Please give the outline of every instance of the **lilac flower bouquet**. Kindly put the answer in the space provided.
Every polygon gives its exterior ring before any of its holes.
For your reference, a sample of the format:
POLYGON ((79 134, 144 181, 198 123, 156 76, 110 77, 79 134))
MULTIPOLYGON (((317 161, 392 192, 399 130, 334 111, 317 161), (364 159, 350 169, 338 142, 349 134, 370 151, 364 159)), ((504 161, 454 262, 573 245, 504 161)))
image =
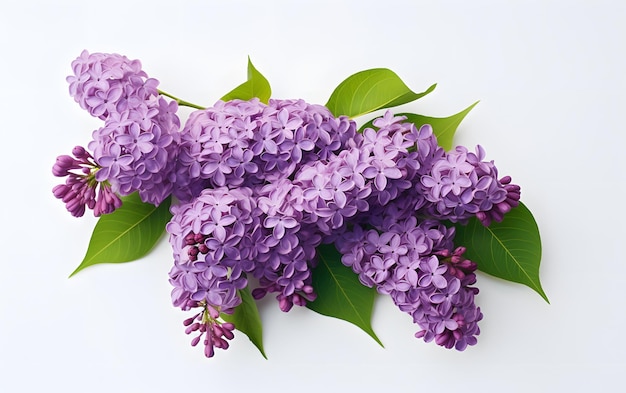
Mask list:
POLYGON ((389 295, 400 310, 411 315, 418 328, 415 337, 461 351, 477 343, 482 312, 475 302, 477 269, 503 279, 528 285, 547 300, 539 281, 541 246, 538 228, 529 210, 520 201, 520 187, 508 176, 501 176, 482 148, 452 147, 455 129, 475 104, 448 118, 436 118, 410 113, 394 113, 389 109, 419 99, 434 90, 435 84, 420 94, 412 91, 389 69, 371 69, 351 75, 337 87, 324 107, 297 99, 272 99, 268 81, 248 61, 248 80, 206 108, 179 99, 159 89, 159 82, 145 73, 140 62, 120 55, 84 52, 72 62, 73 74, 67 78, 70 94, 80 106, 103 122, 85 147, 76 146, 70 155, 58 156, 52 174, 66 179, 52 191, 74 217, 83 216, 88 208, 99 218, 84 259, 72 275, 93 264, 127 262, 143 257, 167 231, 174 256, 169 276, 173 305, 190 314, 183 322, 194 346, 202 343, 206 357, 213 357, 215 348, 227 349, 236 332, 245 333, 265 357, 260 316, 255 301, 266 296, 274 296, 282 312, 300 306, 353 323, 380 343, 370 324, 375 295, 389 295), (354 118, 377 111, 383 114, 359 127, 354 118), (195 108, 183 124, 178 114, 179 105, 195 108))

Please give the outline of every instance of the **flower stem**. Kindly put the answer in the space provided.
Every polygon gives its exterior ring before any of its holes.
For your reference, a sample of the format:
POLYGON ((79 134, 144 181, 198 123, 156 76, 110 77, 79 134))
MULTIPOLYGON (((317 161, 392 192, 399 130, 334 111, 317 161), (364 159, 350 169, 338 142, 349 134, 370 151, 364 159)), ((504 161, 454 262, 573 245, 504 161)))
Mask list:
POLYGON ((170 98, 176 101, 178 105, 183 106, 185 106, 197 109, 205 109, 207 108, 185 101, 180 99, 174 96, 159 89, 158 93, 162 95, 170 98))

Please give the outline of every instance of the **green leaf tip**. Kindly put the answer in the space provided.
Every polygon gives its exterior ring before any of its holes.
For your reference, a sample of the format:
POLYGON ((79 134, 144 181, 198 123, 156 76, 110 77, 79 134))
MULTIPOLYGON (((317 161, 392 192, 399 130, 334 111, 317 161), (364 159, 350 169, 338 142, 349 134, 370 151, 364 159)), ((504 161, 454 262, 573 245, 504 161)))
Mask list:
POLYGON ((250 56, 248 56, 247 76, 247 80, 225 95, 220 99, 223 101, 228 101, 236 99, 245 100, 249 100, 253 98, 257 98, 262 102, 267 104, 271 95, 271 88, 267 79, 256 69, 251 61, 250 56))
POLYGON ((257 305, 248 287, 238 291, 238 293, 242 300, 241 304, 235 308, 233 314, 221 314, 222 319, 235 325, 235 329, 245 334, 257 348, 265 359, 267 359, 263 345, 263 338, 262 325, 257 305))
POLYGON ((144 256, 152 249, 164 232, 165 226, 172 216, 169 210, 171 199, 167 198, 158 207, 151 204, 142 202, 138 194, 135 193, 122 198, 122 206, 111 213, 100 217, 93 231, 85 257, 77 268, 71 273, 69 277, 90 266, 102 263, 120 263, 134 261, 144 256))
MULTIPOLYGON (((413 113, 398 113, 394 116, 402 116, 406 117, 406 122, 414 124, 418 129, 422 126, 427 124, 431 126, 439 144, 441 146, 447 151, 451 150, 453 146, 453 139, 458 127, 466 116, 480 101, 476 101, 465 109, 456 114, 443 118, 431 117, 413 113)), ((363 132, 364 129, 373 127, 374 118, 361 126, 358 132, 363 132)))
POLYGON ((334 116, 346 115, 353 118, 381 109, 389 108, 408 103, 427 95, 435 89, 436 84, 431 85, 425 92, 416 93, 409 89, 396 73, 386 68, 375 68, 355 73, 340 83, 330 96, 326 106, 334 116))
POLYGON ((367 287, 360 283, 358 277, 352 270, 341 263, 341 254, 332 245, 322 245, 317 248, 319 264, 313 271, 312 280, 318 296, 314 301, 307 304, 308 308, 320 314, 344 320, 355 325, 360 328, 371 337, 380 345, 384 347, 382 343, 373 330, 371 324, 371 320, 374 301, 377 293, 375 289, 367 287))
POLYGON ((476 101, 465 109, 451 116, 443 118, 430 117, 416 114, 406 113, 397 114, 400 116, 406 116, 408 121, 414 124, 419 128, 423 125, 428 124, 432 127, 434 135, 437 137, 437 143, 447 151, 452 150, 454 136, 460 124, 466 116, 480 101, 476 101))
POLYGON ((456 225, 455 244, 467 247, 465 256, 476 263, 479 270, 496 277, 525 285, 537 292, 549 304, 548 298, 540 284, 539 271, 542 250, 539 230, 536 222, 531 212, 524 204, 521 204, 505 215, 501 223, 494 222, 488 227, 483 226, 478 219, 472 218, 467 225, 456 225))

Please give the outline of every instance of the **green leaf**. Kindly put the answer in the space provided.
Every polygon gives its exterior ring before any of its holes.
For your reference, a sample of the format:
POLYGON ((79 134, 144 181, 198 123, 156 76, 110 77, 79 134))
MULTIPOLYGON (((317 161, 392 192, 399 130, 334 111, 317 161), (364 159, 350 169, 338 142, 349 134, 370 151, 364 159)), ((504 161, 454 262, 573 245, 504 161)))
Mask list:
POLYGON ((248 337, 261 353, 264 358, 268 359, 264 351, 262 339, 262 326, 260 316, 257 305, 248 288, 247 287, 238 291, 238 292, 242 300, 241 304, 235 308, 233 314, 221 314, 222 319, 226 321, 234 324, 236 329, 247 335, 248 337))
POLYGON ((353 271, 341 263, 341 254, 335 249, 334 245, 321 245, 317 249, 319 264, 313 271, 313 285, 318 295, 316 300, 307 304, 308 308, 320 314, 341 319, 358 326, 382 346, 382 344, 371 327, 371 316, 376 293, 375 289, 364 286, 353 271))
POLYGON ((134 261, 147 254, 154 246, 165 230, 165 226, 172 216, 169 211, 170 197, 157 207, 151 204, 142 202, 136 192, 128 196, 122 198, 122 206, 110 214, 101 216, 96 225, 92 234, 86 254, 83 260, 70 277, 86 267, 101 263, 117 263, 134 261))
POLYGON ((408 121, 415 124, 418 128, 425 124, 429 124, 433 128, 433 132, 437 138, 438 144, 446 150, 451 150, 453 146, 453 138, 458 127, 467 114, 478 104, 478 101, 458 113, 448 117, 443 118, 429 117, 421 115, 405 113, 400 115, 407 116, 408 121))
POLYGON ((523 284, 534 290, 548 302, 549 301, 540 284, 539 271, 542 250, 539 230, 532 214, 526 206, 521 204, 507 213, 501 223, 494 222, 488 227, 483 226, 478 219, 472 218, 466 226, 456 224, 455 244, 465 246, 467 250, 465 256, 476 263, 481 271, 502 279, 523 284))
POLYGON ((234 99, 249 100, 256 97, 262 102, 267 104, 271 95, 271 88, 268 81, 253 65, 249 57, 248 59, 247 81, 243 83, 222 97, 221 100, 226 101, 232 100, 234 99))
MULTIPOLYGON (((407 122, 414 123, 416 127, 419 128, 423 125, 428 124, 433 128, 433 132, 437 138, 438 144, 446 150, 452 149, 453 145, 453 138, 458 127, 467 114, 478 104, 478 101, 458 113, 448 117, 442 118, 430 117, 412 113, 399 113, 395 116, 407 116, 407 122)), ((363 125, 359 130, 361 133, 364 129, 373 127, 373 119, 363 125)))
POLYGON ((414 101, 432 92, 436 86, 435 83, 422 93, 416 93, 410 90, 402 80, 392 70, 381 68, 362 71, 352 75, 339 84, 330 97, 326 106, 335 116, 344 115, 354 118, 380 109, 389 108, 414 101))

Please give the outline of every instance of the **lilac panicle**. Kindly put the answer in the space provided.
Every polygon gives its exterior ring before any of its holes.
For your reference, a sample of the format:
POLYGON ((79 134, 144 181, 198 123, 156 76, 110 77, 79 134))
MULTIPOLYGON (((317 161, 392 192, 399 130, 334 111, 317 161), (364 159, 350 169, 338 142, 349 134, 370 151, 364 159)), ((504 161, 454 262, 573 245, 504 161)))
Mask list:
POLYGON ((176 114, 178 108, 176 102, 169 102, 159 95, 157 88, 159 81, 148 77, 139 60, 131 60, 124 56, 116 54, 96 53, 90 54, 85 50, 72 64, 73 75, 67 78, 71 95, 80 106, 88 111, 91 115, 104 120, 104 126, 93 132, 93 140, 88 144, 95 161, 101 169, 97 175, 99 182, 107 182, 115 194, 128 195, 137 191, 143 201, 158 205, 172 193, 175 176, 174 167, 178 152, 180 120, 176 114))
POLYGON ((462 256, 464 248, 451 249, 454 231, 433 220, 418 221, 414 215, 404 219, 398 218, 390 220, 385 217, 382 225, 366 230, 361 225, 355 225, 352 230, 344 232, 334 243, 343 255, 342 262, 356 273, 363 284, 377 289, 379 293, 389 294, 400 310, 409 313, 421 329, 415 336, 428 342, 434 340, 439 345, 460 350, 476 343, 476 337, 480 331, 476 323, 482 318, 482 314, 474 302, 474 295, 479 291, 470 285, 475 283, 475 264, 462 256))
POLYGON ((171 206, 173 216, 166 227, 174 253, 174 265, 169 274, 173 289, 171 293, 173 305, 186 311, 195 308, 202 309, 195 316, 186 320, 187 334, 195 332, 201 333, 191 342, 195 346, 204 334, 205 355, 209 357, 213 356, 215 347, 225 349, 229 346, 225 339, 231 339, 234 325, 220 322, 218 317, 222 313, 230 314, 242 301, 237 291, 247 286, 246 273, 252 271, 253 265, 246 254, 240 252, 238 246, 249 225, 254 224, 256 207, 250 201, 250 189, 237 189, 231 190, 224 188, 207 189, 196 199, 189 203, 171 206))

